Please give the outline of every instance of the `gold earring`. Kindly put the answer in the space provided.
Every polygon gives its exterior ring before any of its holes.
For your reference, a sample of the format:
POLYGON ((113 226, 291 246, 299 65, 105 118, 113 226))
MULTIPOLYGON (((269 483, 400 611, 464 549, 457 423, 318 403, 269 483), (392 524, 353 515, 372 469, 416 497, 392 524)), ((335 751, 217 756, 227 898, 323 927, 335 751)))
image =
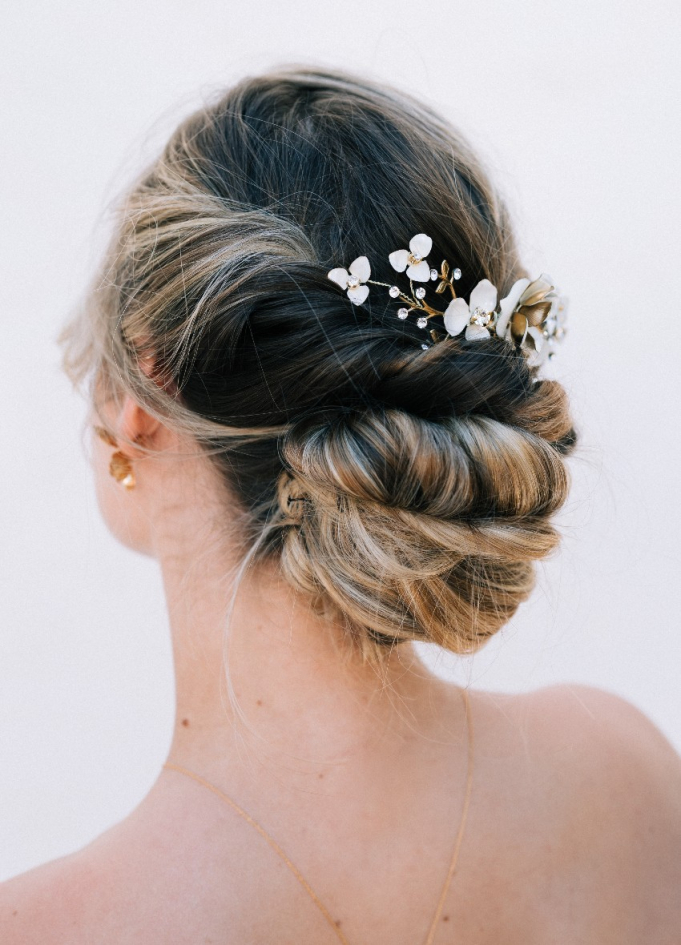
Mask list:
MULTIPOLYGON (((129 490, 135 487, 135 477, 130 459, 121 450, 117 450, 112 455, 110 460, 109 471, 112 476, 125 488, 129 490)), ((95 425, 94 430, 99 437, 110 446, 117 447, 117 443, 110 433, 102 427, 95 425)))
POLYGON ((121 451, 117 451, 112 454, 109 469, 110 474, 122 485, 128 490, 135 487, 135 478, 130 459, 121 451))

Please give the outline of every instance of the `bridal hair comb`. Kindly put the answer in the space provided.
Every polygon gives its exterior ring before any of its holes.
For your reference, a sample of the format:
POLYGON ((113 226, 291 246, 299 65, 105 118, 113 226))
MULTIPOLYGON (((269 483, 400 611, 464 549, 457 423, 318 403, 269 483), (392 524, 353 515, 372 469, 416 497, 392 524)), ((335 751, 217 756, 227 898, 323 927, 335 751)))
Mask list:
MULTIPOLYGON (((368 297, 370 284, 387 288, 389 297, 399 303, 396 317, 405 321, 413 312, 418 327, 427 330, 432 343, 463 335, 468 340, 484 340, 493 336, 510 342, 527 351, 533 363, 538 365, 555 355, 556 344, 565 336, 566 303, 557 293, 549 276, 542 274, 534 280, 523 278, 516 281, 508 294, 498 302, 498 290, 489 280, 483 279, 472 289, 468 303, 457 295, 454 285, 462 276, 460 268, 452 268, 447 260, 443 260, 439 269, 432 268, 427 258, 432 249, 432 239, 422 232, 410 240, 409 249, 399 249, 389 254, 389 263, 398 273, 405 273, 409 281, 409 292, 404 291, 398 286, 372 280, 370 263, 366 256, 359 256, 347 268, 335 268, 328 272, 328 278, 344 290, 353 305, 362 305, 368 297), (439 295, 449 293, 451 298, 444 311, 433 307, 426 299, 427 292, 424 283, 437 282, 434 292, 439 295), (430 321, 437 317, 437 327, 430 321)), ((422 348, 427 349, 432 345, 424 342, 422 348)))

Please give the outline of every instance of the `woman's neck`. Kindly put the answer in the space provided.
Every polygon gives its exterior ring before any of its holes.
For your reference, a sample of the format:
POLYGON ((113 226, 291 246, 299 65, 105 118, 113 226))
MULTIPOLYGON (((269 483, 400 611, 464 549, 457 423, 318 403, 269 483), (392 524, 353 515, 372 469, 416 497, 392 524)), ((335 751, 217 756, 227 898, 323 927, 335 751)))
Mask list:
POLYGON ((177 711, 170 759, 217 780, 239 765, 291 770, 292 759, 299 774, 371 752, 379 741, 385 750, 423 729, 431 702, 423 694, 434 691, 440 683, 424 668, 410 643, 396 648, 380 671, 352 654, 340 628, 313 613, 304 600, 278 574, 276 566, 260 564, 243 574, 230 616, 236 560, 196 534, 189 546, 185 542, 182 553, 159 555, 166 593, 175 660, 177 711))

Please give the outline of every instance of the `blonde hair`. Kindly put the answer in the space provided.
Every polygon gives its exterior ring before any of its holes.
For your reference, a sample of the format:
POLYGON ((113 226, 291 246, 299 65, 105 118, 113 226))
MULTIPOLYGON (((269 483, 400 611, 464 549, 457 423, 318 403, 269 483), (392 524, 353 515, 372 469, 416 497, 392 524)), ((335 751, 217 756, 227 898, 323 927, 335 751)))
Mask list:
POLYGON ((394 304, 374 293, 363 307, 355 309, 326 277, 327 271, 369 251, 375 279, 392 283, 387 255, 421 231, 433 237, 433 257, 455 260, 463 274, 458 286, 464 298, 481 278, 489 278, 503 293, 523 274, 505 209, 464 139, 437 116, 391 90, 341 74, 288 70, 245 80, 186 120, 122 203, 111 250, 81 312, 63 329, 64 367, 76 384, 90 378, 92 399, 128 392, 152 414, 192 436, 216 466, 245 515, 244 542, 258 545, 257 558, 279 558, 285 578, 308 595, 312 607, 342 623, 363 657, 374 659, 404 640, 431 640, 457 653, 473 652, 503 625, 532 590, 535 561, 550 552, 559 540, 550 520, 567 496, 568 480, 564 459, 576 442, 564 391, 555 381, 539 380, 519 349, 507 342, 448 339, 423 352, 418 327, 395 318, 394 304), (155 369, 149 377, 140 363, 150 356, 155 369))

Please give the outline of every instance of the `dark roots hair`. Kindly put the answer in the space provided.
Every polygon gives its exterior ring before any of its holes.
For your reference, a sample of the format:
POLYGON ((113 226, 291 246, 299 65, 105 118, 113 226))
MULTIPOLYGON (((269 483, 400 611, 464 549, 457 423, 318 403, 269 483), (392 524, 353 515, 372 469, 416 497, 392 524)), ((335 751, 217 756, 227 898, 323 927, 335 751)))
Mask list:
POLYGON ((463 274, 457 286, 464 297, 485 277, 504 294, 523 272, 505 209, 466 142, 438 116, 391 90, 341 74, 288 70, 245 80, 182 123, 161 155, 126 197, 105 266, 80 313, 63 329, 64 366, 76 384, 89 376, 95 391, 126 391, 164 422, 192 435, 218 469, 245 516, 244 542, 257 544, 257 559, 278 557, 287 580, 308 594, 312 606, 346 625, 349 637, 366 657, 380 658, 386 647, 405 640, 433 641, 458 653, 475 651, 503 625, 532 590, 535 561, 553 550, 558 538, 549 520, 566 498, 569 481, 563 459, 576 442, 564 391, 557 382, 538 379, 521 351, 508 341, 450 338, 422 351, 422 332, 413 323, 396 319, 393 301, 376 293, 358 309, 327 278, 327 271, 369 252, 375 279, 393 282, 387 256, 420 231, 433 237, 433 258, 455 260, 463 274), (139 362, 151 354, 156 377, 147 377, 139 362))

